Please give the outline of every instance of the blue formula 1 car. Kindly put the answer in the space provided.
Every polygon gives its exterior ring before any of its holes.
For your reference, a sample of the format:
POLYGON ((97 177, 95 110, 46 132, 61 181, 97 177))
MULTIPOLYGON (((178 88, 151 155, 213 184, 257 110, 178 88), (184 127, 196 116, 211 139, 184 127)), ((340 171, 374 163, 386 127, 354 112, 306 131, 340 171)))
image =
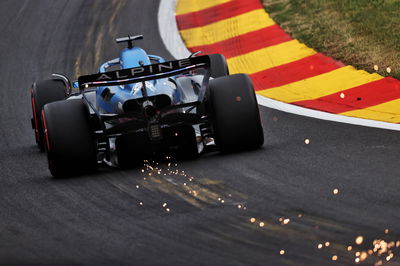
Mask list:
POLYGON ((120 56, 101 65, 97 74, 81 76, 72 84, 66 76, 59 74, 53 74, 51 79, 34 83, 31 88, 31 98, 33 114, 32 123, 37 143, 42 151, 46 151, 50 172, 54 177, 71 176, 95 171, 101 163, 127 168, 141 163, 145 157, 160 154, 170 154, 179 159, 192 159, 198 156, 200 147, 212 147, 223 152, 253 149, 261 146, 264 140, 258 107, 252 83, 248 76, 244 74, 229 75, 228 67, 225 58, 219 54, 200 56, 194 54, 188 58, 179 60, 166 62, 162 57, 147 54, 143 49, 133 45, 133 41, 144 38, 140 35, 118 38, 116 43, 127 43, 127 47, 120 52, 120 56), (73 88, 80 90, 73 93, 73 88))

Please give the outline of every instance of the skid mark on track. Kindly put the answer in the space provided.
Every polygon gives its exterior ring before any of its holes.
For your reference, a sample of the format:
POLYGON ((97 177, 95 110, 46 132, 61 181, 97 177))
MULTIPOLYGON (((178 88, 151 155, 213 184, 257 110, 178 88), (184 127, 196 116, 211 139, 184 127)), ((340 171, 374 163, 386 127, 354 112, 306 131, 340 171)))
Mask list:
POLYGON ((196 208, 203 209, 209 207, 211 207, 242 204, 244 207, 247 197, 246 195, 235 190, 220 181, 208 178, 197 178, 179 169, 178 164, 174 163, 168 163, 165 165, 161 165, 157 163, 153 163, 151 164, 147 162, 142 170, 143 177, 140 182, 140 186, 154 193, 162 193, 169 196, 186 203, 196 208))
POLYGON ((112 14, 110 17, 108 24, 109 25, 108 34, 110 36, 114 36, 115 38, 116 28, 116 22, 115 22, 117 17, 121 11, 123 7, 125 7, 127 3, 127 0, 113 0, 112 2, 113 10, 112 14))
MULTIPOLYGON (((381 232, 375 232, 369 228, 359 228, 355 225, 310 213, 306 213, 300 209, 281 210, 278 206, 270 212, 261 212, 252 207, 253 198, 225 184, 217 178, 207 177, 196 177, 185 171, 175 162, 160 163, 146 161, 143 167, 135 189, 135 200, 139 200, 138 205, 147 212, 170 215, 207 209, 208 212, 218 212, 218 208, 224 208, 228 215, 207 216, 207 219, 215 219, 214 226, 206 227, 200 223, 195 225, 196 233, 222 246, 232 244, 252 247, 255 253, 262 249, 269 254, 280 256, 282 265, 295 265, 298 260, 320 262, 322 266, 334 263, 341 265, 348 265, 362 262, 366 264, 381 265, 396 258, 395 254, 399 253, 400 235, 392 234, 389 229, 383 227, 381 232), (301 248, 297 250, 299 243, 301 248)), ((202 216, 205 212, 193 212, 193 216, 202 216)), ((237 260, 237 255, 225 254, 237 260)), ((333 199, 340 195, 337 191, 334 195, 333 199)))
POLYGON ((85 40, 81 51, 77 57, 74 66, 74 75, 75 77, 95 71, 102 64, 105 59, 104 54, 105 43, 111 43, 113 38, 115 38, 117 18, 121 11, 127 4, 127 0, 114 0, 107 3, 107 7, 100 7, 100 1, 94 1, 93 8, 95 10, 100 10, 99 14, 94 15, 90 22, 89 29, 85 37, 85 40), (83 51, 93 51, 93 53, 88 53, 83 51), (112 10, 111 16, 109 10, 112 10))

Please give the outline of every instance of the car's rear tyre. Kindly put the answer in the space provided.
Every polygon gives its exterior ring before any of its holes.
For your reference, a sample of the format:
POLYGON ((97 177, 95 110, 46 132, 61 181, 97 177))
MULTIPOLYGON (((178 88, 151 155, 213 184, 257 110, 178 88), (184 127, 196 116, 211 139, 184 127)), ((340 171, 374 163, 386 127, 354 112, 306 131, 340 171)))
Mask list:
POLYGON ((209 54, 210 61, 211 77, 216 78, 226 76, 230 75, 229 74, 229 70, 225 57, 221 54, 211 54, 210 56, 209 54))
POLYGON ((88 108, 81 99, 60 101, 47 104, 43 107, 42 117, 45 141, 45 147, 47 155, 50 173, 55 177, 61 177, 74 176, 94 172, 97 168, 97 159, 96 144, 94 136, 90 126, 90 116, 88 108))
POLYGON ((33 117, 32 120, 32 126, 34 130, 36 142, 43 153, 45 149, 45 142, 43 129, 42 124, 41 114, 43 106, 48 103, 65 99, 66 95, 65 94, 66 88, 64 84, 61 80, 45 80, 34 84, 31 89, 31 100, 33 117))
POLYGON ((257 101, 251 80, 246 74, 238 74, 210 80, 208 102, 214 134, 216 144, 219 149, 224 152, 253 149, 260 147, 264 142, 264 138, 257 101))

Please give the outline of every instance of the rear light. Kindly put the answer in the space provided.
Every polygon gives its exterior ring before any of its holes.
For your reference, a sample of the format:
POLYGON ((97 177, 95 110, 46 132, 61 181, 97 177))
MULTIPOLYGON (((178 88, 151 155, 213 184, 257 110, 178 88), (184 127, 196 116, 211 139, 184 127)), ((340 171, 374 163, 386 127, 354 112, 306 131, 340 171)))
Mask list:
POLYGON ((162 139, 162 133, 161 128, 159 124, 150 124, 148 128, 148 133, 151 140, 157 140, 162 139))

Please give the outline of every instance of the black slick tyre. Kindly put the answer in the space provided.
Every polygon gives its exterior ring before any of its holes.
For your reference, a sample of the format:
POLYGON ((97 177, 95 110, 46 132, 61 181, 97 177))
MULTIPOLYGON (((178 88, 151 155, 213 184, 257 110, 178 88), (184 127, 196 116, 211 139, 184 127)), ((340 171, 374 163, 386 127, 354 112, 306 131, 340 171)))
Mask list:
POLYGON ((229 152, 259 148, 264 142, 263 131, 260 118, 259 110, 253 86, 249 77, 245 74, 238 74, 210 80, 208 98, 208 105, 212 123, 216 145, 223 152, 229 152))
POLYGON ((61 80, 45 80, 34 84, 31 89, 31 100, 33 117, 32 120, 32 128, 34 129, 36 142, 42 152, 44 152, 45 148, 45 142, 42 124, 41 114, 43 106, 48 103, 57 101, 65 99, 66 95, 65 94, 66 88, 64 84, 61 80))
POLYGON ((216 78, 226 76, 230 75, 229 74, 229 70, 225 57, 221 54, 210 54, 212 55, 208 55, 210 60, 211 77, 216 78))
POLYGON ((47 104, 43 107, 42 118, 44 131, 45 145, 50 172, 55 177, 63 177, 74 176, 94 172, 97 168, 97 162, 96 143, 90 125, 88 108, 81 99, 60 101, 47 104))

